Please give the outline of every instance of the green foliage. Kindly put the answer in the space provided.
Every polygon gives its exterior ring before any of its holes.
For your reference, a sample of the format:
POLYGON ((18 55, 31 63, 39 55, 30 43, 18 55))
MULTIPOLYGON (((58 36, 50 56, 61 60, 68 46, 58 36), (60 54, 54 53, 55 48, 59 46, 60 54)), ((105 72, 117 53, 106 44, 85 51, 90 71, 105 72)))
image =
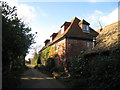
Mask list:
POLYGON ((68 71, 70 74, 72 78, 77 78, 84 74, 85 70, 84 69, 86 65, 87 60, 86 62, 85 58, 83 53, 82 55, 79 56, 79 59, 78 57, 74 58, 71 62, 67 62, 67 65, 68 71))
POLYGON ((107 88, 111 89, 112 88, 117 89, 115 88, 120 88, 119 83, 120 85, 120 62, 119 57, 120 59, 119 53, 120 51, 118 50, 114 51, 110 51, 109 54, 105 55, 106 54, 101 54, 93 56, 91 56, 95 58, 95 60, 94 60, 89 59, 88 61, 88 57, 84 57, 87 55, 84 55, 81 59, 80 57, 74 60, 69 70, 70 74, 71 74, 72 78, 76 78, 77 79, 75 85, 74 83, 74 87, 85 88, 85 87, 89 88, 93 88, 97 90, 99 88, 101 88, 105 90, 107 88))
POLYGON ((48 55, 49 53, 50 47, 47 47, 44 52, 44 58, 47 59, 48 59, 48 55))
POLYGON ((96 56, 96 60, 92 62, 89 62, 89 69, 88 69, 90 73, 90 75, 88 79, 90 82, 89 84, 90 88, 98 88, 96 87, 105 88, 118 88, 116 87, 120 88, 119 83, 120 85, 120 61, 119 59, 120 57, 117 53, 119 52, 115 51, 115 53, 111 52, 113 53, 109 53, 111 54, 107 56, 105 55, 100 55, 96 56))
POLYGON ((47 65, 39 64, 34 67, 35 68, 36 68, 40 70, 41 72, 46 73, 52 75, 53 72, 57 72, 57 70, 58 70, 56 66, 55 61, 53 58, 48 58, 46 64, 47 65))
POLYGON ((3 67, 3 71, 8 71, 16 68, 16 69, 21 67, 21 69, 24 65, 24 60, 25 56, 28 51, 28 49, 33 42, 34 44, 34 34, 32 34, 30 33, 31 29, 32 28, 30 28, 23 23, 25 22, 22 22, 17 16, 17 12, 16 14, 17 10, 16 7, 9 7, 9 6, 6 2, 2 2, 2 51, 3 67))
POLYGON ((39 54, 40 59, 38 59, 42 61, 40 62, 45 65, 47 61, 47 59, 50 57, 48 56, 49 54, 50 47, 47 47, 46 49, 39 54))
POLYGON ((53 73, 51 72, 58 72, 58 70, 56 66, 56 62, 55 59, 56 61, 55 57, 56 53, 55 48, 53 45, 52 47, 50 46, 48 47, 41 52, 39 53, 37 63, 39 64, 37 65, 42 65, 42 67, 40 66, 41 67, 37 66, 40 70, 41 70, 45 71, 51 74, 53 73))
POLYGON ((41 57, 42 56, 38 55, 37 64, 42 64, 41 61, 41 57))
POLYGON ((38 56, 37 52, 34 52, 34 57, 32 59, 32 64, 37 65, 38 57, 38 56))
POLYGON ((51 74, 53 71, 57 71, 57 70, 55 62, 55 59, 51 58, 48 58, 47 61, 46 65, 47 71, 49 71, 51 74))

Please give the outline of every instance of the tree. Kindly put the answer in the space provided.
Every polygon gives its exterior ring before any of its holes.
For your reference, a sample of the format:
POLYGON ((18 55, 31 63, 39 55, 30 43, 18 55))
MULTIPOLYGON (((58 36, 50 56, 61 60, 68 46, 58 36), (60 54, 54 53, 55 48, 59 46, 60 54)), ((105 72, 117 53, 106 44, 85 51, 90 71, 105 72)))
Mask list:
POLYGON ((41 46, 42 45, 35 45, 37 46, 33 46, 35 47, 31 49, 35 49, 34 50, 32 61, 32 64, 37 65, 39 63, 38 59, 40 59, 39 56, 38 52, 41 46))
POLYGON ((22 20, 18 18, 17 13, 16 14, 17 9, 14 5, 14 7, 9 7, 9 6, 6 2, 2 2, 2 53, 3 67, 3 71, 6 70, 12 70, 20 68, 24 66, 24 64, 25 60, 24 60, 26 53, 27 53, 30 46, 30 45, 34 43, 34 41, 35 35, 31 33, 30 34, 31 28, 25 25, 24 22, 20 21, 22 20))
POLYGON ((38 55, 37 52, 34 52, 34 55, 32 59, 32 63, 33 65, 37 64, 38 55))

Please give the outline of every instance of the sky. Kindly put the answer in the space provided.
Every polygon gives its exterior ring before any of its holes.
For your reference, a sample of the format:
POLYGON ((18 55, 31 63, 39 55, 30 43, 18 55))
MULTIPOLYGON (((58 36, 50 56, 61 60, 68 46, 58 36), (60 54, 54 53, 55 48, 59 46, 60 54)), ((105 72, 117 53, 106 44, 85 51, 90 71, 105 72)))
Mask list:
POLYGON ((36 43, 30 46, 33 48, 29 49, 29 53, 27 54, 25 59, 32 58, 34 53, 35 49, 37 49, 37 53, 44 45, 44 41, 47 39, 49 39, 51 34, 60 30, 61 25, 66 21, 71 21, 74 17, 78 17, 80 20, 84 19, 90 23, 90 27, 97 31, 98 27, 98 22, 100 22, 102 26, 103 27, 107 25, 115 22, 118 21, 118 8, 120 8, 120 6, 118 6, 118 1, 120 0, 84 0, 84 2, 79 0, 64 0, 64 3, 63 0, 56 0, 56 2, 52 0, 44 0, 44 3, 43 0, 21 0, 6 0, 9 4, 11 6, 16 6, 17 8, 18 17, 22 19, 26 24, 27 25, 32 28, 32 33, 38 32, 35 39, 36 43), (105 1, 107 2, 104 2, 105 1))

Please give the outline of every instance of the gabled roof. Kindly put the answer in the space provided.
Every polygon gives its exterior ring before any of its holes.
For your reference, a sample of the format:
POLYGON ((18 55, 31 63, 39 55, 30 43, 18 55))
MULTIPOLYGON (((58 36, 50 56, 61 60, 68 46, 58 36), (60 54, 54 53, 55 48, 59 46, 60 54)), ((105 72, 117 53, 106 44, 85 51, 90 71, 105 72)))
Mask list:
MULTIPOLYGON (((61 33, 61 30, 58 31, 57 33, 58 33, 55 38, 54 38, 52 42, 49 43, 49 45, 51 45, 60 40, 60 39, 65 37, 72 38, 84 39, 93 40, 93 37, 95 37, 99 34, 97 32, 90 27, 90 33, 83 32, 81 26, 82 23, 86 23, 89 24, 87 21, 83 20, 82 21, 76 17, 69 22, 65 22, 63 25, 67 24, 68 25, 70 26, 63 32, 65 33, 61 33)), ((45 47, 47 47, 46 45, 45 47)))
MULTIPOLYGON (((90 33, 83 32, 81 27, 80 27, 79 23, 81 20, 76 17, 72 20, 71 19, 71 24, 69 26, 65 31, 63 34, 61 34, 57 35, 53 41, 51 42, 53 42, 60 38, 64 36, 67 37, 74 37, 78 38, 91 39, 92 41, 93 37, 95 37, 99 34, 90 27, 90 33)), ((84 19, 84 21, 85 21, 85 20, 84 19)))

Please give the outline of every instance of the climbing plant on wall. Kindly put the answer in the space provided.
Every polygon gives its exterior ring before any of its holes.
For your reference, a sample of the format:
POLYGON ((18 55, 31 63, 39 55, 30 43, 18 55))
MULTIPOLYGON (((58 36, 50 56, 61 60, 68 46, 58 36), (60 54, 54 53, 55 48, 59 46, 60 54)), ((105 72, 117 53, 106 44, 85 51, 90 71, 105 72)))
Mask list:
POLYGON ((39 54, 40 58, 42 64, 45 65, 48 58, 49 50, 50 52, 50 47, 47 47, 46 49, 39 54))
POLYGON ((51 46, 48 56, 52 58, 55 58, 56 53, 57 55, 56 48, 55 46, 51 46))
POLYGON ((56 50, 55 46, 50 46, 48 47, 44 50, 42 52, 41 51, 39 55, 40 57, 41 62, 44 66, 46 64, 47 60, 50 60, 47 58, 53 58, 54 59, 57 53, 56 50))

